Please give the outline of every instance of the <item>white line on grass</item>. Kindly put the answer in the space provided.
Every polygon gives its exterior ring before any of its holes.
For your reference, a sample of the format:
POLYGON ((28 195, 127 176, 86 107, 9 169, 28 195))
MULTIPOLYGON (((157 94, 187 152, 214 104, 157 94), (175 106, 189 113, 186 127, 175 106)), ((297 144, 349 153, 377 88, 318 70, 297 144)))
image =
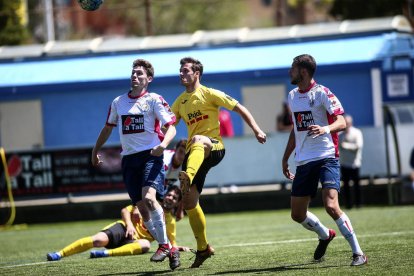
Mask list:
MULTIPOLYGON (((273 241, 251 243, 250 243, 228 244, 230 245, 217 246, 217 248, 224 247, 238 247, 249 246, 270 245, 276 244, 295 243, 304 242, 315 241, 315 238, 308 238, 304 239, 293 239, 289 240, 273 241)), ((398 232, 378 233, 375 234, 357 235, 358 238, 386 236, 406 235, 414 233, 414 231, 401 231, 403 232, 398 232)))
MULTIPOLYGON (((270 245, 276 244, 293 243, 298 243, 302 242, 315 241, 315 238, 307 238, 305 239, 296 239, 277 241, 260 242, 252 243, 246 243, 232 244, 220 246, 217 246, 216 248, 235 247, 251 246, 270 245)), ((402 232, 398 232, 378 233, 374 234, 358 235, 358 237, 366 238, 367 237, 393 236, 400 235, 405 235, 414 234, 414 231, 400 231, 402 232)), ((5 266, 1 266, 0 269, 11 268, 21 267, 26 266, 32 266, 45 264, 52 263, 50 262, 35 262, 37 263, 32 263, 13 265, 5 266)))
POLYGON ((22 264, 14 265, 4 266, 0 267, 0 268, 4 269, 2 268, 13 268, 26 266, 30 266, 44 264, 51 263, 49 262, 35 262, 37 263, 32 263, 22 264))

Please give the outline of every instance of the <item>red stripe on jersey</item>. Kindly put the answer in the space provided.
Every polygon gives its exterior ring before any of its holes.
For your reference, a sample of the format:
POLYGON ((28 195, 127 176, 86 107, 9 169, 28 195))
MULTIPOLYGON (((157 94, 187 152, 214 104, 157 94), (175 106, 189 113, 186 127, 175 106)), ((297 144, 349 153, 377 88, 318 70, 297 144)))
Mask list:
MULTIPOLYGON (((339 156, 339 137, 337 132, 333 133, 331 131, 331 135, 332 139, 335 149, 335 157, 338 158, 339 156)), ((333 123, 335 121, 334 118, 335 118, 337 114, 335 114, 335 113, 331 115, 327 112, 327 116, 328 122, 329 125, 333 123)))
POLYGON ((159 120, 155 120, 154 129, 154 130, 158 135, 159 140, 162 142, 164 138, 164 135, 162 131, 161 130, 160 126, 160 122, 159 120))
POLYGON ((111 106, 110 104, 109 108, 106 120, 106 125, 109 126, 116 127, 117 125, 116 124, 112 124, 108 122, 109 116, 111 112, 111 106))
POLYGON ((177 117, 173 116, 171 121, 165 124, 164 127, 169 127, 167 126, 174 125, 176 122, 176 118, 177 117))
POLYGON ((209 116, 207 115, 205 115, 201 118, 206 119, 208 119, 209 116))

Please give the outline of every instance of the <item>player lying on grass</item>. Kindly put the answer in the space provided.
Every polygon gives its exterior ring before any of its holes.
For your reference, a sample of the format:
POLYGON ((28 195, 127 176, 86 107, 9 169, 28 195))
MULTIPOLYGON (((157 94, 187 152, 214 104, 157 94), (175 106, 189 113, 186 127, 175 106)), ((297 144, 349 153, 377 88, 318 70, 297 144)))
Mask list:
MULTIPOLYGON (((52 252, 47 254, 47 261, 57 261, 64 257, 80 253, 95 247, 105 247, 107 250, 93 250, 89 253, 91 258, 96 258, 114 256, 122 256, 143 254, 149 251, 151 242, 155 240, 144 226, 141 215, 135 206, 130 205, 122 209, 121 213, 122 219, 106 226, 103 230, 92 236, 82 238, 68 245, 58 252, 52 252)), ((182 251, 190 251, 188 247, 176 246, 176 221, 172 212, 178 205, 182 197, 180 189, 175 186, 171 186, 167 191, 162 202, 162 206, 164 210, 167 233, 169 239, 172 245, 182 251)))

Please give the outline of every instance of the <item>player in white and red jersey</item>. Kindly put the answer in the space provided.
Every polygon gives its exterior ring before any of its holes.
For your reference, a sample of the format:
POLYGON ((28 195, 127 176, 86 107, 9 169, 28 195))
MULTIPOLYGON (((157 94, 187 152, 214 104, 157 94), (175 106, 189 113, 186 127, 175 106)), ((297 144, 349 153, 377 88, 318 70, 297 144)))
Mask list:
POLYGON ((165 183, 167 187, 172 185, 180 187, 179 178, 179 173, 182 169, 182 165, 185 157, 186 150, 187 139, 182 139, 178 141, 173 150, 164 150, 164 154, 165 178, 165 183))
MULTIPOLYGON (((186 153, 186 149, 187 139, 180 139, 175 146, 173 150, 165 150, 164 153, 165 178, 165 188, 167 189, 171 187, 171 186, 175 186, 180 187, 179 174, 182 170, 182 165, 185 158, 186 153)), ((179 205, 175 208, 173 212, 177 221, 181 220, 184 216, 184 212, 182 200, 179 205)))
POLYGON ((151 261, 158 262, 163 261, 168 255, 170 262, 170 267, 174 269, 180 266, 178 249, 172 248, 167 236, 163 209, 156 199, 156 193, 164 193, 164 173, 163 152, 175 136, 176 130, 174 124, 176 120, 167 102, 158 94, 148 92, 148 85, 153 80, 154 72, 153 66, 147 60, 138 59, 133 62, 131 77, 131 87, 130 91, 114 99, 110 108, 106 123, 99 135, 92 153, 92 163, 95 167, 102 162, 99 157, 98 152, 110 136, 113 127, 118 126, 122 150, 122 169, 124 182, 133 205, 137 206, 142 215, 145 226, 158 241, 159 247, 155 254, 151 257, 151 261), (161 127, 165 127, 165 135, 161 131, 161 127))
POLYGON ((318 261, 322 260, 328 245, 336 235, 335 231, 324 226, 315 215, 308 211, 308 207, 311 200, 316 194, 319 181, 322 185, 322 197, 326 211, 335 221, 340 231, 350 245, 353 253, 351 265, 355 266, 367 264, 367 258, 361 249, 349 218, 339 207, 338 196, 340 189, 340 170, 338 148, 338 137, 337 132, 342 131, 347 126, 343 115, 344 111, 341 104, 337 98, 328 88, 316 83, 313 77, 316 67, 316 62, 312 56, 306 54, 295 57, 289 72, 292 84, 298 86, 288 94, 288 101, 292 114, 292 119, 294 126, 290 134, 282 161, 282 167, 284 175, 293 181, 291 195, 291 216, 293 220, 301 224, 307 229, 318 234, 319 238, 319 243, 314 253, 314 259, 318 261), (288 160, 293 151, 295 151, 296 175, 292 174, 289 169, 288 160))

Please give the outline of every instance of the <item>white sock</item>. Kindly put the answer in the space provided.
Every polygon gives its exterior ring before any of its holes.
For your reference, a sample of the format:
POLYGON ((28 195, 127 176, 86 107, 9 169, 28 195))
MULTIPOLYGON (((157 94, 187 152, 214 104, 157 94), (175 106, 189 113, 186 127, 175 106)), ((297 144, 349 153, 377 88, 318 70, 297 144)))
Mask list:
POLYGON ((303 227, 318 234, 319 239, 325 240, 329 238, 329 229, 324 226, 314 214, 308 211, 306 219, 302 222, 301 223, 303 227))
POLYGON ((104 254, 105 256, 109 256, 109 251, 108 250, 104 250, 104 254))
POLYGON ((152 221, 154 226, 154 230, 156 233, 157 240, 159 244, 169 244, 169 243, 166 232, 166 228, 164 218, 164 213, 162 208, 158 208, 160 209, 154 209, 156 210, 150 212, 151 218, 152 221))
POLYGON ((348 217, 345 213, 343 213, 340 218, 335 221, 340 231, 350 245, 354 254, 362 255, 363 253, 359 245, 356 235, 354 231, 351 223, 348 217))
POLYGON ((147 229, 156 241, 157 239, 158 241, 156 230, 155 232, 155 228, 152 220, 151 217, 148 221, 144 221, 144 224, 147 229))

